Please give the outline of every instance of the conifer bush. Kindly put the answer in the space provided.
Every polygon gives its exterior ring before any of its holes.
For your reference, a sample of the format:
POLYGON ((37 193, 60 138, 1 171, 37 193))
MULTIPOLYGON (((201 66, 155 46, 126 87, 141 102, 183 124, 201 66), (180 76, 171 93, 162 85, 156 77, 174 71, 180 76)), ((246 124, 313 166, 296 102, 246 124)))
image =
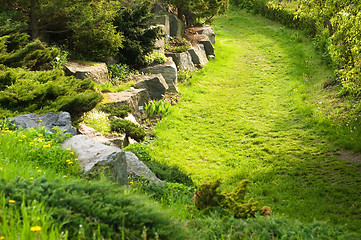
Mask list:
POLYGON ((111 122, 111 130, 115 132, 125 133, 128 136, 132 138, 137 141, 143 141, 146 135, 146 134, 143 128, 135 124, 128 120, 122 119, 116 119, 112 121, 111 122))
POLYGON ((11 199, 17 202, 25 201, 30 203, 35 200, 44 203, 45 207, 51 212, 51 216, 56 225, 61 227, 61 231, 67 231, 69 239, 89 239, 124 239, 188 239, 178 222, 172 219, 158 206, 149 200, 134 194, 126 193, 120 186, 106 182, 87 182, 82 180, 59 184, 57 181, 52 181, 42 178, 31 181, 19 179, 7 182, 0 178, 0 191, 7 199, 11 199))

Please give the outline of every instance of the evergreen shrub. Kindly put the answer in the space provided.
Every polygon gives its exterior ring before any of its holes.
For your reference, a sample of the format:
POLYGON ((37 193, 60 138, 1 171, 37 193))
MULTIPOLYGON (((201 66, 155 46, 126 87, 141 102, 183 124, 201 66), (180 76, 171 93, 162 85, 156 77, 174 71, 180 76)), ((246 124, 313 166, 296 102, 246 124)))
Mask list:
POLYGON ((107 239, 187 239, 179 223, 169 217, 165 211, 149 200, 134 194, 128 193, 117 185, 99 181, 95 182, 87 182, 83 180, 69 182, 60 184, 56 181, 53 181, 42 178, 31 181, 19 179, 7 182, 0 178, 0 193, 4 194, 7 199, 11 199, 18 203, 24 201, 30 203, 35 200, 43 203, 49 211, 55 223, 64 231, 68 231, 68 235, 69 239, 78 239, 79 235, 84 237, 81 239, 107 239))
POLYGON ((112 121, 111 122, 111 131, 117 132, 124 133, 128 136, 137 141, 144 141, 146 134, 143 128, 128 120, 122 119, 116 119, 112 121))

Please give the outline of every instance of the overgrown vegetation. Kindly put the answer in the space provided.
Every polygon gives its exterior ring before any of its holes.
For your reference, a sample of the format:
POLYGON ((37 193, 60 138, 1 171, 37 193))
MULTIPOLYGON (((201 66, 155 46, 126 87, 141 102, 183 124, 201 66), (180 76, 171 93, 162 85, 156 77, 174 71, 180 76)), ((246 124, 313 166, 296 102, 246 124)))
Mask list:
POLYGON ((144 141, 146 134, 143 128, 140 126, 128 120, 122 119, 115 119, 111 121, 111 126, 110 124, 111 131, 122 133, 124 133, 129 137, 139 142, 144 141))

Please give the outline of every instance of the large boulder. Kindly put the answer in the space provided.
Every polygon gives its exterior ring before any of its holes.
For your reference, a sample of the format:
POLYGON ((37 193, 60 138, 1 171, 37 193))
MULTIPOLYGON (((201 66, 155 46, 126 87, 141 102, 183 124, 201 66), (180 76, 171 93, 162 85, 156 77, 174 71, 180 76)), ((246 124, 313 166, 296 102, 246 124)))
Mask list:
POLYGON ((169 16, 167 15, 156 15, 154 20, 152 20, 151 24, 156 25, 158 25, 159 24, 164 26, 164 30, 163 28, 164 34, 169 35, 170 35, 170 25, 169 16))
POLYGON ((168 57, 172 57, 173 60, 179 70, 195 70, 195 67, 192 61, 192 58, 189 52, 187 51, 188 52, 176 53, 166 53, 165 55, 168 57))
POLYGON ((200 35, 200 36, 204 36, 205 37, 201 37, 198 42, 204 46, 204 49, 207 55, 207 56, 212 57, 214 57, 215 56, 214 47, 210 40, 209 40, 208 36, 204 35, 200 35))
MULTIPOLYGON (((154 46, 157 48, 153 51, 157 52, 162 53, 164 54, 165 48, 165 39, 166 38, 162 37, 158 39, 156 39, 154 46)), ((159 24, 157 25, 149 27, 151 28, 155 28, 159 27, 161 29, 162 33, 165 33, 166 31, 166 27, 163 25, 159 24)))
POLYGON ((110 104, 116 107, 119 106, 123 105, 127 105, 131 107, 132 111, 132 113, 137 119, 141 119, 146 116, 146 115, 144 108, 146 102, 147 104, 150 100, 150 97, 147 90, 142 88, 143 89, 131 89, 126 91, 115 93, 106 93, 103 95, 105 100, 106 104, 110 104))
POLYGON ((102 84, 108 81, 108 71, 107 67, 105 63, 91 62, 68 61, 65 66, 64 68, 65 74, 70 76, 74 76, 79 79, 83 79, 90 78, 95 82, 99 84, 102 84))
POLYGON ((128 173, 130 176, 134 175, 138 177, 143 177, 153 182, 158 184, 162 184, 164 182, 157 178, 156 176, 144 163, 140 161, 138 157, 133 153, 131 152, 125 151, 127 164, 127 169, 128 173))
POLYGON ((119 136, 113 137, 104 136, 100 133, 94 129, 90 127, 83 124, 79 124, 78 131, 82 134, 87 136, 96 141, 106 145, 111 146, 117 147, 122 149, 123 148, 129 145, 129 141, 125 134, 119 136))
POLYGON ((65 132, 65 133, 69 133, 73 135, 77 135, 77 130, 72 126, 70 113, 66 112, 62 112, 58 114, 51 112, 46 114, 40 115, 32 113, 30 114, 21 115, 14 117, 10 118, 13 123, 18 127, 22 127, 23 129, 30 128, 34 128, 45 127, 49 131, 54 133, 57 131, 53 128, 59 128, 65 132))
POLYGON ((191 57, 193 63, 196 67, 200 67, 205 66, 208 62, 207 56, 203 45, 199 44, 195 44, 197 45, 192 46, 188 51, 191 57))
POLYGON ((208 37, 212 44, 215 44, 216 40, 216 36, 214 30, 214 28, 208 25, 205 26, 201 27, 198 27, 196 30, 198 34, 202 34, 208 36, 208 37))
POLYGON ((156 100, 158 100, 162 98, 167 90, 168 90, 168 86, 163 77, 162 74, 153 74, 149 75, 144 75, 140 76, 140 81, 137 82, 134 86, 134 88, 139 89, 146 89, 151 99, 156 100))
POLYGON ((156 65, 141 69, 140 72, 154 74, 161 74, 165 80, 168 86, 168 92, 174 93, 178 93, 177 80, 177 68, 175 64, 172 59, 173 58, 168 58, 167 62, 165 63, 156 65))
POLYGON ((128 180, 127 164, 125 152, 118 148, 105 145, 94 140, 84 135, 78 135, 73 137, 66 140, 62 145, 63 149, 68 148, 73 149, 77 153, 77 157, 82 168, 85 174, 88 175, 98 174, 100 172, 105 171, 106 174, 110 174, 113 181, 118 183, 122 185, 126 185, 128 180))
POLYGON ((169 20, 170 32, 170 36, 178 38, 182 38, 183 34, 184 34, 185 28, 183 21, 180 20, 177 16, 173 14, 169 14, 169 20))

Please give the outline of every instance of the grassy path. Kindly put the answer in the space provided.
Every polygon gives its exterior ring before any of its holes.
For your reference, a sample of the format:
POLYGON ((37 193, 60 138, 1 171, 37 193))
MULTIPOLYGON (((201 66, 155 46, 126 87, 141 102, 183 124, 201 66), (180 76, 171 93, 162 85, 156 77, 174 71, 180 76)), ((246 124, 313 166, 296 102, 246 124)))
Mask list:
POLYGON ((159 161, 172 165, 176 165, 192 176, 196 183, 221 178, 225 188, 232 188, 239 181, 247 177, 250 181, 248 198, 253 197, 264 205, 270 205, 274 212, 305 221, 326 220, 333 224, 347 224, 350 229, 357 230, 361 223, 361 172, 360 161, 347 161, 334 154, 338 150, 337 146, 332 145, 310 120, 317 114, 318 108, 325 109, 331 104, 333 92, 322 90, 323 84, 331 74, 329 69, 323 66, 310 43, 293 32, 263 18, 240 11, 232 13, 226 18, 217 18, 215 29, 217 33, 216 59, 210 62, 207 67, 196 73, 190 82, 181 86, 182 99, 169 116, 160 123, 154 131, 156 138, 151 145, 152 155, 159 161))

